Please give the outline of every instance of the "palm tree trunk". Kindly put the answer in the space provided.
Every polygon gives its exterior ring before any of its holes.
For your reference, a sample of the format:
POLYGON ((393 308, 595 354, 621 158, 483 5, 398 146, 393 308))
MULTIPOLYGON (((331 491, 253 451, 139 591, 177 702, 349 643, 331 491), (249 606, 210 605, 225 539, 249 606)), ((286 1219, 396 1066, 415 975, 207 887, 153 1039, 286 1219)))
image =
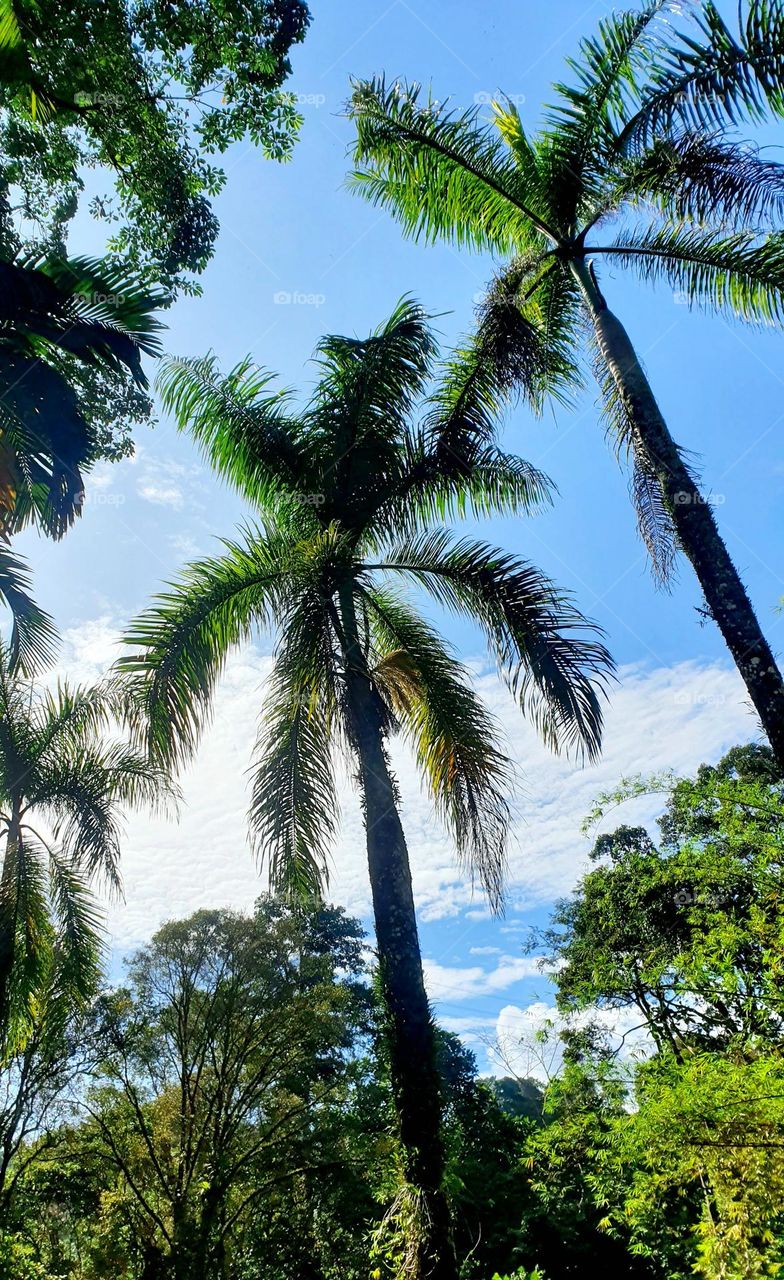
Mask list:
POLYGON ((709 612, 719 628, 740 673, 779 764, 784 768, 784 680, 762 631, 745 587, 718 530, 710 503, 700 491, 668 429, 630 339, 619 319, 609 310, 588 266, 581 260, 570 263, 578 281, 593 324, 598 346, 638 437, 638 442, 654 465, 665 505, 673 521, 681 547, 691 562, 700 583, 709 612))
POLYGON ((434 1030, 424 983, 407 846, 398 810, 396 789, 388 768, 378 695, 374 692, 359 639, 353 598, 349 589, 340 594, 345 647, 347 698, 364 802, 368 859, 381 983, 387 1013, 391 1076, 404 1156, 406 1179, 423 1199, 417 1276, 431 1280, 456 1280, 457 1272, 448 1206, 442 1185, 444 1160, 441 1133, 441 1094, 435 1058, 434 1030))
POLYGON ((0 879, 0 1057, 5 1051, 9 1027, 11 1000, 11 982, 15 960, 18 902, 18 885, 20 846, 19 818, 14 805, 6 840, 6 847, 0 879))

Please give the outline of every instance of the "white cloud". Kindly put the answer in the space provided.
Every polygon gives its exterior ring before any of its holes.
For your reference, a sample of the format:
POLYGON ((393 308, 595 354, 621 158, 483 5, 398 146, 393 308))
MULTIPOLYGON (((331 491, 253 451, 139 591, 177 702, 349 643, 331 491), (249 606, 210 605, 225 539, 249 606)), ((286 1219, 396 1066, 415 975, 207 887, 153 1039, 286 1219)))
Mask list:
MULTIPOLYGON (((719 665, 685 662, 651 671, 636 667, 621 672, 621 682, 608 713, 604 755, 598 764, 582 770, 546 752, 494 675, 482 675, 477 683, 499 717, 513 758, 524 763, 524 784, 510 860, 509 898, 511 910, 526 910, 570 891, 585 868, 591 841, 578 830, 598 791, 613 785, 621 775, 671 766, 678 772, 692 771, 701 761, 715 759, 731 744, 754 737, 754 724, 743 703, 743 689, 735 673, 719 665)), ((214 720, 196 760, 182 780, 185 802, 177 822, 131 814, 123 857, 126 903, 110 908, 110 929, 118 946, 145 939, 162 920, 207 904, 249 907, 263 884, 247 846, 248 771, 270 658, 250 648, 230 660, 216 698, 214 720)), ((459 916, 468 921, 490 918, 480 895, 457 869, 448 837, 434 819, 409 752, 396 742, 391 755, 399 782, 420 920, 427 921, 459 916)), ((361 811, 347 780, 342 779, 343 821, 334 859, 330 895, 353 912, 368 917, 370 908, 361 811)), ((81 678, 95 678, 116 653, 111 618, 86 623, 66 636, 65 665, 81 678)), ((456 971, 431 966, 431 982, 478 991, 501 991, 524 975, 529 959, 506 957, 490 972, 478 966, 456 971)), ((604 823, 610 830, 617 820, 652 821, 660 805, 656 799, 637 801, 604 823)), ((524 926, 512 923, 491 925, 512 939, 524 926)))
POLYGON ((155 505, 167 506, 179 511, 184 505, 184 494, 181 488, 174 485, 166 486, 148 482, 140 484, 137 490, 138 494, 142 499, 155 505))
POLYGON ((169 537, 169 543, 175 552, 184 560, 194 560, 200 553, 200 548, 197 542, 190 536, 181 534, 177 534, 169 537))
POLYGON ((175 510, 181 510, 187 501, 190 508, 200 509, 202 505, 201 496, 204 492, 204 485, 202 477, 202 468, 197 464, 184 465, 171 459, 157 458, 153 462, 145 461, 137 486, 137 493, 142 499, 155 505, 167 506, 175 510))
POLYGON ((607 1010, 589 1010, 567 1019, 553 1006, 540 1000, 523 1007, 510 1004, 502 1008, 495 1023, 495 1044, 488 1048, 488 1059, 495 1074, 534 1078, 545 1083, 559 1073, 563 1060, 563 1046, 558 1036, 559 1031, 567 1026, 578 1027, 594 1022, 606 1030, 611 1045, 616 1049, 619 1060, 634 1060, 649 1051, 650 1043, 640 1025, 640 1015, 636 1009, 607 1010))
POLYGON ((452 1003, 458 1000, 493 994, 505 990, 523 979, 542 975, 539 956, 502 956, 494 969, 486 970, 480 966, 458 967, 443 966, 439 962, 425 958, 423 962, 426 987, 432 1001, 446 1000, 452 1003))
POLYGON ((494 946, 476 946, 469 949, 469 954, 474 955, 496 955, 501 953, 501 949, 494 946))

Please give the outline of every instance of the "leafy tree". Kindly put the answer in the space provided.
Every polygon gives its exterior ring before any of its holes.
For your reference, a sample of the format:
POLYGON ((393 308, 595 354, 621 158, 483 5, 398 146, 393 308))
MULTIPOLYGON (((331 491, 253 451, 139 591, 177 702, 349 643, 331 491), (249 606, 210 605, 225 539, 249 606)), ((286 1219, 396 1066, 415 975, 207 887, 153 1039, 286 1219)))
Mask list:
POLYGON ((365 340, 326 336, 318 347, 321 376, 310 403, 298 413, 247 360, 222 378, 212 359, 170 362, 160 378, 164 403, 201 446, 210 463, 258 510, 260 520, 216 558, 195 563, 128 631, 133 651, 119 664, 154 758, 171 764, 188 758, 197 747, 226 658, 232 648, 267 627, 278 635, 275 664, 261 721, 249 824, 274 886, 295 896, 318 894, 326 880, 328 851, 338 820, 334 772, 337 750, 344 750, 357 773, 365 815, 379 963, 391 1039, 391 1070, 413 1203, 424 1204, 417 1268, 452 1276, 446 1207, 440 1192, 442 1172, 438 1086, 429 1009, 424 987, 407 848, 387 754, 387 739, 398 727, 411 743, 438 810, 453 831, 459 854, 480 878, 497 906, 501 893, 508 814, 505 796, 509 764, 496 745, 494 724, 471 688, 466 673, 437 632, 393 587, 397 580, 427 590, 440 605, 479 624, 521 704, 551 745, 598 750, 601 718, 600 691, 611 661, 571 602, 531 565, 474 539, 456 540, 442 522, 468 506, 478 513, 532 509, 547 493, 543 476, 486 444, 458 457, 446 444, 441 399, 430 401, 423 425, 412 423, 435 357, 434 339, 419 307, 405 300, 378 331, 365 340))
POLYGON ((640 527, 657 578, 666 583, 678 548, 686 554, 698 576, 709 616, 716 622, 738 668, 779 762, 784 767, 784 682, 698 480, 670 434, 630 337, 609 305, 599 281, 598 263, 631 269, 646 282, 665 281, 691 305, 752 323, 780 323, 784 314, 784 237, 775 226, 782 207, 784 167, 726 135, 726 124, 784 110, 784 14, 780 5, 751 0, 739 39, 733 37, 711 0, 696 9, 696 27, 671 25, 675 9, 665 0, 650 0, 641 10, 608 17, 568 63, 573 83, 557 85, 540 134, 530 137, 513 103, 495 103, 494 127, 484 126, 476 109, 461 113, 422 94, 418 86, 387 85, 383 79, 357 83, 350 109, 357 126, 355 190, 393 213, 409 235, 494 253, 505 262, 480 305, 476 329, 454 356, 446 395, 452 414, 450 442, 458 452, 469 441, 491 439, 499 405, 518 391, 536 413, 549 401, 569 402, 583 384, 586 329, 608 432, 617 454, 631 461, 631 488, 640 527))
POLYGON ((439 1029, 439 1059, 445 1098, 446 1179, 453 1208, 456 1248, 463 1280, 484 1280, 496 1270, 507 1271, 523 1258, 521 1224, 534 1210, 529 1178, 521 1158, 527 1136, 537 1122, 527 1115, 509 1113, 500 1106, 492 1081, 478 1080, 475 1056, 456 1037, 439 1029))
POLYGON ((563 1207, 565 1182, 552 1145, 571 1162, 579 1151, 582 1186, 601 1229, 661 1275, 682 1280, 696 1273, 709 1280, 776 1275, 784 1259, 781 1212, 784 1063, 781 1052, 782 1007, 781 854, 784 837, 784 785, 771 749, 751 746, 732 749, 716 766, 702 766, 694 779, 631 779, 598 800, 594 817, 651 788, 667 796, 659 843, 641 828, 622 827, 598 838, 592 855, 599 865, 587 874, 571 899, 557 906, 553 926, 545 935, 555 967, 558 1004, 563 1012, 635 1008, 648 1038, 648 1057, 631 1070, 634 1109, 623 1101, 630 1078, 593 1036, 570 1033, 571 1062, 563 1081, 577 1073, 584 1089, 611 1087, 616 1103, 592 1108, 591 1128, 586 1130, 584 1113, 572 1111, 583 1139, 560 1118, 533 1137, 533 1148, 544 1148, 545 1185, 563 1207))
POLYGON ((101 1055, 98 1078, 84 1105, 90 1118, 78 1140, 115 1173, 114 1195, 106 1198, 106 1224, 110 1229, 120 1203, 134 1238, 134 1251, 150 1269, 157 1258, 163 1275, 198 1280, 222 1276, 252 1250, 253 1235, 280 1187, 295 1185, 308 1174, 327 1175, 340 1169, 343 1138, 323 1116, 350 1085, 351 1053, 369 1018, 369 989, 362 981, 361 928, 335 909, 323 909, 308 917, 262 900, 253 919, 223 911, 201 911, 186 920, 169 923, 129 962, 129 986, 104 996, 97 1009, 95 1034, 101 1055))
POLYGON ((495 1077, 489 1081, 489 1085, 497 1102, 503 1111, 510 1115, 538 1121, 542 1118, 543 1094, 541 1086, 533 1078, 495 1077))
POLYGON ((5 1057, 0 1075, 0 1231, 14 1225, 12 1211, 18 1186, 55 1143, 54 1134, 62 1125, 67 1109, 67 1096, 75 1089, 77 1080, 89 1067, 89 1059, 82 1050, 83 1015, 70 1004, 69 992, 64 990, 62 967, 68 961, 58 955, 45 988, 37 992, 29 1033, 23 1045, 5 1057))
MULTIPOLYGON (((310 14, 304 0, 125 0, 79 0, 60 6, 33 0, 0 0, 0 269, 4 277, 0 329, 13 329, 18 337, 33 303, 32 354, 42 359, 37 310, 45 306, 46 365, 35 379, 1 363, 0 386, 17 390, 6 402, 30 433, 32 415, 46 410, 45 427, 30 463, 37 469, 55 464, 55 479, 74 483, 62 493, 68 525, 80 487, 78 468, 88 460, 130 455, 133 426, 150 418, 153 407, 136 362, 87 359, 96 349, 59 330, 59 349, 53 345, 52 304, 59 314, 78 300, 81 319, 120 327, 113 344, 118 347, 146 292, 158 305, 170 302, 180 290, 199 292, 194 280, 212 256, 219 226, 210 205, 227 180, 214 158, 247 135, 268 157, 287 158, 301 124, 294 97, 281 89, 290 69, 287 52, 304 37, 310 14), (88 209, 107 240, 108 262, 68 264, 68 226, 78 211, 88 172, 114 175, 114 191, 92 195, 88 209), (43 264, 52 281, 22 275, 20 268, 43 264)), ((130 336, 148 350, 143 334, 132 325, 130 336)))
POLYGON ((105 736, 112 708, 102 692, 60 685, 54 692, 35 686, 20 674, 8 650, 0 651, 0 833, 5 840, 0 877, 0 1054, 19 1052, 33 1031, 35 1007, 51 994, 52 980, 57 980, 57 1001, 81 1003, 93 995, 98 975, 100 943, 99 917, 87 886, 98 875, 119 890, 120 811, 123 806, 155 804, 169 791, 162 771, 127 744, 105 736))
POLYGON ((114 229, 109 245, 131 266, 172 291, 187 286, 189 275, 202 269, 212 253, 218 226, 209 202, 222 188, 226 175, 208 159, 248 135, 269 157, 286 158, 300 123, 294 98, 280 89, 290 70, 287 53, 303 37, 310 19, 304 0, 185 0, 173 6, 165 0, 106 0, 98 7, 86 0, 58 7, 35 0, 3 0, 0 15, 0 103, 5 110, 0 135, 2 190, 17 195, 20 212, 45 229, 46 248, 58 250, 83 186, 83 170, 101 167, 115 173, 115 197, 95 196, 90 211, 114 229))
POLYGON ((639 1070, 636 1091, 637 1110, 632 1120, 624 1119, 615 1142, 629 1174, 620 1212, 613 1214, 613 1225, 621 1220, 631 1231, 638 1250, 656 1257, 675 1224, 661 1222, 661 1205, 691 1199, 692 1211, 681 1275, 717 1280, 730 1276, 754 1278, 778 1275, 784 1262, 784 1218, 781 1208, 784 1185, 784 1068, 779 1043, 769 1047, 758 1041, 753 1053, 690 1052, 678 1063, 667 1053, 639 1070))
POLYGON ((684 1045, 706 1049, 777 1041, 784 1016, 781 989, 783 958, 781 927, 782 877, 781 852, 784 839, 784 787, 771 752, 745 748, 732 751, 715 768, 703 766, 695 779, 632 779, 599 800, 593 816, 598 818, 615 804, 650 787, 667 790, 668 802, 661 822, 662 840, 658 844, 641 828, 622 827, 597 839, 591 858, 600 864, 584 878, 572 898, 559 904, 544 941, 557 968, 558 1002, 565 1013, 593 1007, 636 1008, 657 1049, 680 1056, 684 1045))
MULTIPOLYGON (((643 1280, 659 1274, 645 1257, 636 1257, 630 1249, 631 1228, 621 1221, 614 1232, 608 1231, 607 1209, 622 1203, 624 1189, 635 1165, 623 1159, 617 1150, 617 1126, 624 1121, 627 1081, 600 1058, 588 1062, 568 1061, 562 1074, 549 1084, 545 1101, 545 1124, 529 1131, 523 1158, 527 1167, 532 1196, 520 1225, 519 1251, 528 1265, 538 1264, 549 1280, 559 1280, 597 1270, 605 1276, 643 1280)), ((672 1240, 677 1238, 677 1214, 673 1212, 669 1227, 667 1262, 672 1260, 672 1240)))

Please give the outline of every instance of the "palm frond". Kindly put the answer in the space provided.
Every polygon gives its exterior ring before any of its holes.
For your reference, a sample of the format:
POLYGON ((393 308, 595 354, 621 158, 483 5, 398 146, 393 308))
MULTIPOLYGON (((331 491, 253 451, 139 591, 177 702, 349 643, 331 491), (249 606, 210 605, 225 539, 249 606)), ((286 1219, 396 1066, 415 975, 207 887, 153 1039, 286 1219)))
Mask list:
POLYGON ((209 714, 213 692, 231 649, 270 623, 290 587, 288 544, 279 536, 246 527, 242 542, 225 542, 222 557, 191 563, 167 593, 157 596, 155 603, 132 624, 123 639, 134 650, 116 663, 128 696, 128 713, 140 726, 152 757, 170 765, 192 755, 209 714))
POLYGON ((338 518, 345 526, 359 525, 384 499, 388 486, 396 483, 400 467, 400 446, 405 437, 410 416, 430 374, 437 347, 427 316, 416 301, 404 296, 386 322, 365 340, 332 335, 322 338, 315 351, 321 374, 316 392, 308 410, 307 452, 314 483, 323 499, 319 511, 322 524, 338 518))
POLYGON ((424 429, 412 434, 408 442, 407 457, 398 482, 380 506, 368 528, 372 535, 386 536, 390 528, 410 529, 463 517, 469 512, 477 517, 504 514, 531 514, 550 504, 555 487, 549 477, 522 458, 504 452, 493 445, 465 443, 460 451, 451 449, 447 439, 434 443, 431 432, 424 429))
POLYGON ((0 344, 0 439, 2 443, 2 483, 0 487, 0 529, 6 537, 33 523, 54 540, 62 537, 81 512, 84 488, 81 470, 95 454, 95 434, 83 415, 77 395, 62 372, 36 356, 16 351, 12 344, 0 344))
POLYGON ((48 890, 46 870, 46 849, 33 837, 26 832, 24 837, 7 841, 0 887, 0 933, 4 950, 10 951, 11 967, 6 979, 5 1025, 0 1025, 0 1052, 11 1053, 20 1048, 28 1032, 35 993, 44 983, 52 956, 54 936, 48 914, 48 890))
POLYGON ((605 360, 594 344, 594 369, 606 431, 618 460, 631 463, 630 491, 636 516, 639 533, 648 553, 655 582, 663 589, 671 584, 678 548, 678 537, 671 514, 666 505, 655 465, 637 431, 635 422, 605 360))
POLYGON ((285 619, 259 731, 253 766, 253 783, 249 822, 254 848, 268 872, 271 888, 291 899, 319 898, 328 884, 329 856, 339 816, 334 757, 336 727, 335 708, 337 678, 335 670, 332 633, 323 600, 306 591, 285 619))
POLYGON ((470 686, 468 673, 450 652, 435 630, 426 624, 415 611, 390 592, 377 587, 365 592, 374 646, 383 656, 372 671, 373 681, 391 707, 413 749, 438 812, 453 837, 462 867, 479 879, 494 910, 501 910, 510 814, 507 798, 511 783, 511 763, 498 748, 499 728, 470 686))
POLYGON ((215 358, 209 355, 202 358, 173 358, 164 362, 156 382, 164 408, 173 415, 179 428, 191 434, 216 472, 249 500, 263 509, 277 498, 296 489, 302 468, 294 424, 287 412, 291 394, 286 390, 269 391, 273 375, 257 368, 248 356, 225 375, 221 374, 215 358))
POLYGON ((709 310, 726 313, 750 323, 779 324, 784 318, 784 233, 772 233, 764 237, 753 231, 742 231, 726 234, 679 223, 656 223, 649 227, 627 232, 619 232, 616 241, 609 246, 591 247, 589 252, 607 255, 611 261, 634 268, 643 279, 654 281, 663 279, 689 303, 709 310))
POLYGON ((75 754, 86 741, 92 741, 96 735, 106 728, 114 715, 118 714, 120 709, 114 705, 112 689, 103 684, 87 687, 70 685, 66 682, 58 682, 56 689, 42 690, 37 701, 31 708, 31 719, 36 735, 36 754, 39 760, 45 761, 47 754, 53 751, 75 754))
POLYGON ((505 552, 468 538, 455 542, 447 531, 428 532, 390 547, 378 568, 416 581, 426 588, 443 607, 476 620, 484 631, 501 671, 546 743, 555 750, 572 748, 595 759, 601 743, 602 698, 613 668, 612 659, 600 640, 587 637, 599 630, 582 615, 567 596, 533 566, 505 552))
POLYGON ((567 59, 567 64, 575 76, 575 84, 558 83, 554 86, 559 98, 549 107, 546 120, 547 130, 541 145, 542 158, 547 163, 552 204, 565 231, 576 233, 580 211, 596 197, 603 159, 614 150, 618 131, 635 99, 640 69, 646 68, 658 43, 657 20, 673 6, 669 0, 650 0, 641 9, 612 14, 599 22, 596 34, 581 40, 577 57, 567 59))
POLYGON ((536 211, 537 193, 531 189, 530 174, 520 173, 513 155, 491 127, 482 126, 477 108, 459 114, 423 95, 420 86, 395 84, 388 87, 383 78, 355 82, 348 111, 356 126, 354 157, 358 167, 350 179, 350 186, 372 203, 390 210, 410 236, 432 242, 440 238, 481 251, 488 250, 506 254, 536 246, 545 247, 558 241, 558 235, 536 211))
POLYGON ((622 164, 621 176, 608 195, 608 208, 616 208, 621 200, 645 200, 658 206, 667 216, 699 223, 717 223, 727 229, 756 229, 772 219, 779 219, 784 211, 784 165, 762 158, 757 148, 748 143, 728 142, 718 134, 682 130, 673 136, 655 139, 645 151, 622 164))
POLYGON ((59 851, 51 850, 49 856, 49 874, 50 896, 56 924, 56 934, 54 942, 54 976, 59 994, 70 1007, 82 1005, 94 995, 100 979, 103 938, 102 918, 94 899, 79 873, 59 851))
POLYGON ((478 321, 475 333, 447 358, 439 384, 432 396, 426 422, 432 450, 448 464, 450 459, 470 461, 478 442, 493 440, 504 406, 521 394, 534 412, 540 413, 548 396, 562 403, 570 403, 583 380, 575 355, 575 326, 580 320, 574 283, 555 258, 540 266, 525 259, 516 259, 495 278, 478 308, 478 321))
POLYGON ((30 593, 30 571, 26 563, 15 556, 5 547, 0 544, 0 595, 5 601, 12 613, 12 629, 10 639, 10 662, 12 670, 17 670, 24 675, 29 676, 51 664, 54 658, 58 641, 58 635, 54 621, 36 602, 30 593))
POLYGON ((648 72, 647 83, 636 111, 631 115, 619 137, 619 148, 628 152, 647 147, 654 135, 685 125, 688 129, 713 131, 748 120, 759 123, 767 114, 784 115, 784 6, 780 0, 752 0, 738 9, 739 31, 735 37, 713 0, 706 0, 692 12, 698 29, 673 32, 667 42, 661 45, 648 72))
POLYGON ((28 784, 29 802, 50 816, 57 842, 76 873, 84 873, 90 878, 102 875, 115 892, 121 892, 119 865, 123 828, 119 808, 146 808, 152 811, 165 810, 177 794, 164 770, 124 741, 97 742, 94 732, 83 732, 77 744, 60 737, 56 739, 57 753, 50 748, 36 763, 36 768, 28 784))

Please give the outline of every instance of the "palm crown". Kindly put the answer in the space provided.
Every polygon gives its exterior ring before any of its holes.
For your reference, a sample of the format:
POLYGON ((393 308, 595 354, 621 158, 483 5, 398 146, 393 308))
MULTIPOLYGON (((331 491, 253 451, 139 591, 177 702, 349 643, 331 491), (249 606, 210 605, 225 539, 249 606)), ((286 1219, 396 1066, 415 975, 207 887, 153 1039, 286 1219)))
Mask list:
POLYGON ((79 1001, 93 993, 100 951, 99 919, 88 889, 89 881, 100 875, 117 891, 122 809, 129 806, 153 804, 173 794, 163 772, 125 742, 105 736, 111 717, 111 701, 103 691, 59 686, 54 692, 35 688, 18 674, 12 656, 4 649, 0 653, 0 833, 6 838, 0 881, 0 1049, 12 1049, 25 1040, 36 1000, 50 987, 53 975, 66 1002, 79 1001))
POLYGON ((359 665, 369 676, 385 732, 400 728, 412 745, 438 808, 453 830, 461 856, 476 869, 495 900, 499 899, 508 813, 504 796, 510 762, 497 750, 493 721, 471 688, 466 673, 437 632, 399 591, 400 583, 425 589, 442 607, 478 621, 505 677, 551 746, 575 746, 593 756, 600 742, 601 690, 612 664, 605 649, 572 602, 530 564, 475 539, 456 539, 438 523, 467 507, 478 513, 532 509, 548 497, 548 481, 529 465, 485 443, 454 453, 442 439, 444 404, 438 393, 426 402, 423 420, 414 419, 436 356, 434 337, 419 306, 405 299, 386 323, 366 340, 326 336, 316 350, 321 376, 307 407, 295 415, 289 393, 272 391, 269 376, 245 362, 221 378, 212 358, 169 362, 159 379, 164 402, 193 434, 212 464, 259 511, 260 523, 247 526, 219 557, 197 562, 133 625, 126 638, 137 650, 120 663, 154 755, 168 763, 192 752, 208 712, 214 687, 230 649, 262 628, 273 628, 279 636, 254 766, 250 824, 275 886, 294 892, 317 892, 323 885, 338 810, 334 772, 337 749, 353 744, 356 729, 346 705, 346 668, 359 665))
POLYGON ((82 470, 94 460, 97 441, 69 375, 75 364, 130 375, 139 386, 147 385, 141 362, 142 354, 158 354, 160 324, 151 313, 164 299, 118 265, 105 260, 20 257, 18 261, 0 261, 0 534, 7 537, 33 521, 50 537, 61 538, 80 511, 83 494, 82 470))
MULTIPOLYGON (((752 2, 740 36, 734 37, 712 3, 696 11, 697 30, 675 32, 667 19, 678 10, 666 0, 654 0, 639 11, 612 16, 568 63, 575 82, 555 85, 556 97, 537 136, 528 136, 514 104, 495 103, 493 126, 482 123, 479 108, 457 113, 425 96, 418 86, 386 85, 383 79, 357 83, 350 108, 357 130, 353 187, 371 201, 390 209, 409 234, 428 240, 444 238, 506 260, 480 305, 476 329, 452 364, 453 439, 465 432, 464 391, 482 389, 488 414, 511 392, 522 392, 537 413, 549 397, 568 402, 583 382, 584 315, 580 273, 595 272, 590 259, 632 269, 646 281, 665 280, 690 303, 755 322, 780 322, 784 316, 784 235, 760 230, 784 211, 784 166, 763 158, 754 147, 725 138, 726 122, 784 110, 784 8, 752 2)), ((620 451, 633 453, 633 490, 642 534, 659 577, 666 579, 673 555, 672 523, 655 482, 655 465, 629 420, 628 409, 597 350, 597 369, 608 421, 620 451)))

